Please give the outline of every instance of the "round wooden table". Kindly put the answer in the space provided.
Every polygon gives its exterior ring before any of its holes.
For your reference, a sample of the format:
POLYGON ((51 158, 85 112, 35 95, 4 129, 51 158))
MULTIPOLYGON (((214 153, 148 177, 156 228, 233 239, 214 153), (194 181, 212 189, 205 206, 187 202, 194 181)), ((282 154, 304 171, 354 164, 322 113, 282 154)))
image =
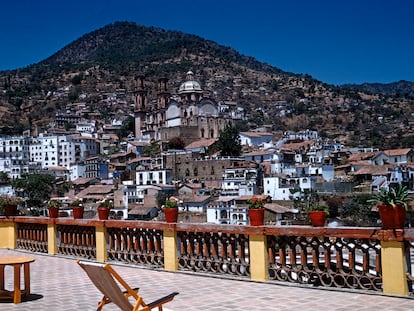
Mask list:
POLYGON ((11 256, 13 257, 0 257, 0 299, 11 299, 12 297, 14 303, 20 303, 22 297, 26 297, 30 295, 30 263, 34 262, 35 258, 30 257, 11 256), (5 266, 13 266, 14 274, 14 287, 13 291, 5 290, 5 266), (20 285, 20 273, 22 265, 24 272, 24 288, 25 289, 21 290, 20 285))

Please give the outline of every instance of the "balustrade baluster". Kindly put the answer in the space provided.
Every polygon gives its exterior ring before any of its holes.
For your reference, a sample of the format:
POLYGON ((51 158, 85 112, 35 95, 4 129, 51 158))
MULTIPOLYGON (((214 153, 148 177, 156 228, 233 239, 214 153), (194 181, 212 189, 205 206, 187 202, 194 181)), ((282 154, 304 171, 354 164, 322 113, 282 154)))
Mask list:
POLYGON ((210 257, 211 253, 211 244, 209 240, 204 240, 203 246, 202 249, 202 256, 205 257, 210 257))
POLYGON ((312 252, 312 259, 314 268, 319 269, 319 250, 317 249, 313 249, 312 252))
POLYGON ((377 274, 380 274, 381 272, 381 252, 377 252, 375 260, 375 272, 376 270, 377 274))
POLYGON ((292 266, 296 264, 296 258, 297 252, 296 254, 296 249, 292 248, 290 250, 290 263, 292 266))
POLYGON ((355 270, 355 249, 354 249, 348 253, 348 259, 349 267, 351 270, 355 270))
POLYGON ((218 256, 218 244, 217 240, 215 236, 213 236, 212 243, 211 242, 211 247, 210 252, 211 250, 211 256, 216 257, 218 256))
POLYGON ((131 245, 132 247, 132 243, 131 236, 129 234, 125 234, 126 250, 130 251, 132 249, 131 245))
POLYGON ((342 249, 338 249, 340 250, 336 250, 336 262, 337 270, 342 270, 344 268, 343 265, 344 260, 343 251, 342 249))
POLYGON ((308 253, 306 248, 302 249, 301 248, 300 257, 300 264, 303 266, 307 266, 308 264, 308 253))
POLYGON ((330 248, 328 249, 324 252, 324 266, 327 270, 328 269, 331 267, 331 253, 330 248))
POLYGON ((141 248, 140 246, 141 251, 145 251, 146 247, 146 237, 142 235, 141 236, 141 248))
POLYGON ((364 251, 362 259, 363 260, 362 262, 362 266, 363 272, 367 272, 369 269, 369 253, 366 251, 364 251))

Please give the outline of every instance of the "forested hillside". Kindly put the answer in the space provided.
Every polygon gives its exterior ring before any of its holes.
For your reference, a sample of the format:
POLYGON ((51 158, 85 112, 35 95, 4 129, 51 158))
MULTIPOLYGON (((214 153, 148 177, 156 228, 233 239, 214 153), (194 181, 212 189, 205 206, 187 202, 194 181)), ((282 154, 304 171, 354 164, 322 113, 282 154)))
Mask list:
POLYGON ((393 148, 412 145, 412 135, 414 116, 413 83, 404 81, 392 84, 374 84, 334 86, 315 80, 311 76, 285 72, 277 68, 259 62, 252 57, 242 55, 230 47, 225 47, 197 36, 124 22, 117 22, 82 36, 42 62, 20 69, 0 72, 0 106, 1 134, 17 134, 28 128, 46 129, 53 122, 56 112, 64 112, 71 104, 82 103, 86 106, 83 117, 87 118, 92 112, 99 113, 103 121, 122 117, 132 113, 132 101, 133 81, 138 74, 144 75, 152 97, 155 98, 158 78, 169 78, 170 92, 174 94, 185 77, 187 71, 191 69, 207 95, 219 101, 234 101, 246 109, 250 127, 266 126, 276 133, 289 130, 316 129, 329 138, 338 140, 348 145, 362 145, 383 148, 393 148))

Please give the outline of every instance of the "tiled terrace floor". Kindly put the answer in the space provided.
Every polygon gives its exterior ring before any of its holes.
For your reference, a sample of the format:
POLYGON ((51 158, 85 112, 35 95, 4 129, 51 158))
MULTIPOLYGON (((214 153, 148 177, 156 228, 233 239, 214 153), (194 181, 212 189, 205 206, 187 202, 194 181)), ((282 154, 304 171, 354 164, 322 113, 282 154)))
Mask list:
MULTIPOLYGON (((283 286, 267 283, 250 282, 181 273, 164 272, 122 265, 113 265, 118 273, 133 287, 139 286, 141 295, 148 302, 174 291, 181 293, 172 301, 166 304, 164 309, 176 311, 211 311, 234 310, 260 310, 264 311, 277 310, 345 310, 414 310, 414 299, 356 293, 290 286, 283 286)), ((30 256, 35 258, 35 262, 31 264, 31 297, 16 305, 10 302, 0 301, 0 310, 24 310, 49 311, 70 310, 84 311, 95 310, 101 295, 88 278, 83 270, 76 264, 75 259, 29 253, 5 249, 0 249, 0 257, 11 256, 30 256)), ((10 288, 12 275, 11 267, 6 267, 6 288, 10 288)), ((118 310, 114 305, 108 305, 103 308, 104 311, 118 310)))

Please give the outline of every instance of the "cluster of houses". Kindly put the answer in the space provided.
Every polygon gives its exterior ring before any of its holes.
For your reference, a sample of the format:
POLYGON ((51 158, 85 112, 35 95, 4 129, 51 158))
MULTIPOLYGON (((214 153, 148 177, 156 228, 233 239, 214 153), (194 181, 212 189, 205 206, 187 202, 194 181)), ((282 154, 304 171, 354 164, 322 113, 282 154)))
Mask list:
MULTIPOLYGON (((110 217, 119 219, 162 220, 163 216, 159 208, 160 197, 176 196, 179 200, 180 221, 217 223, 222 224, 248 224, 247 200, 254 196, 263 196, 269 203, 265 204, 269 222, 279 224, 289 223, 299 211, 293 208, 292 200, 300 197, 303 192, 312 191, 329 195, 345 195, 355 192, 374 192, 393 183, 405 184, 413 190, 414 170, 414 152, 411 148, 381 151, 370 148, 348 148, 337 142, 320 137, 316 131, 310 130, 277 134, 263 128, 240 133, 240 142, 244 151, 239 157, 224 157, 208 153, 208 148, 218 140, 220 132, 226 126, 244 118, 244 113, 235 103, 214 101, 207 96, 189 71, 186 81, 182 83, 176 96, 168 92, 165 78, 159 80, 159 90, 156 100, 151 101, 142 77, 137 77, 134 101, 135 134, 122 142, 116 134, 123 123, 115 121, 111 124, 96 128, 96 122, 59 113, 55 123, 75 122, 76 128, 70 133, 56 129, 34 135, 27 134, 16 137, 0 137, 0 170, 12 179, 19 178, 27 174, 40 172, 54 174, 58 183, 70 183, 73 189, 63 197, 68 202, 75 198, 82 199, 91 211, 97 206, 93 203, 110 196, 115 204, 110 217), (142 152, 156 142, 166 142, 176 137, 181 137, 185 143, 185 148, 161 150, 156 156, 146 157, 142 152)), ((8 192, 11 188, 1 187, 0 192, 8 192)))
POLYGON ((303 193, 311 190, 330 195, 345 195, 356 192, 370 193, 394 183, 405 184, 412 190, 414 177, 414 151, 410 148, 389 150, 351 149, 319 137, 315 131, 306 131, 302 133, 286 133, 275 142, 273 134, 256 131, 239 133, 244 152, 240 157, 225 157, 207 155, 206 150, 214 140, 206 139, 191 143, 181 150, 165 150, 155 157, 141 156, 142 149, 150 143, 137 142, 133 139, 127 142, 123 151, 107 155, 101 150, 104 143, 98 138, 79 135, 40 135, 36 137, 25 136, 0 138, 0 169, 11 178, 20 178, 26 174, 42 172, 53 174, 58 182, 68 182, 74 187, 65 199, 81 198, 93 208, 93 203, 109 196, 114 200, 113 218, 150 220, 162 219, 158 199, 161 192, 164 197, 175 195, 180 201, 181 221, 239 224, 248 224, 247 200, 253 196, 262 196, 270 199, 271 203, 265 204, 272 223, 280 224, 287 223, 298 211, 293 208, 292 200, 303 193))

